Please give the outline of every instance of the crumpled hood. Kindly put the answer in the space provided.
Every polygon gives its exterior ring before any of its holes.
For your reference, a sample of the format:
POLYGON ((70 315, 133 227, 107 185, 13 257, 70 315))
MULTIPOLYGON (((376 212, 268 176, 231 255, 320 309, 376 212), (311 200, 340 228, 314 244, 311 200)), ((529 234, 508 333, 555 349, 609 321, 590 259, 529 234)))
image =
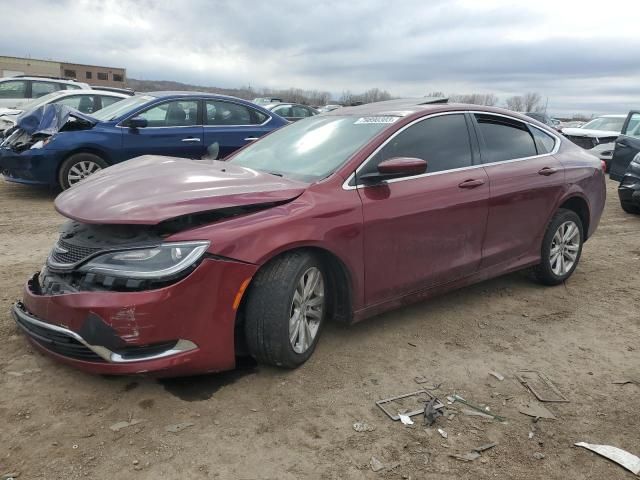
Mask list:
POLYGON ((614 131, 595 130, 591 129, 577 128, 563 128, 561 132, 565 135, 587 137, 593 138, 612 137, 616 137, 620 135, 620 132, 614 131))
POLYGON ((24 110, 9 108, 0 108, 0 116, 9 115, 9 116, 13 116, 21 114, 24 110))
POLYGON ((207 160, 196 160, 148 155, 133 159, 100 171, 62 193, 55 200, 55 209, 64 216, 83 223, 102 224, 143 224, 154 225, 167 220, 185 215, 226 208, 289 201, 301 195, 308 185, 303 183, 238 166, 223 161, 207 160))
POLYGON ((39 134, 48 135, 52 135, 56 133, 66 124, 70 116, 95 126, 97 122, 96 118, 91 117, 65 105, 57 104, 48 104, 25 112, 18 116, 16 120, 17 127, 21 129, 28 134, 33 135, 39 134))

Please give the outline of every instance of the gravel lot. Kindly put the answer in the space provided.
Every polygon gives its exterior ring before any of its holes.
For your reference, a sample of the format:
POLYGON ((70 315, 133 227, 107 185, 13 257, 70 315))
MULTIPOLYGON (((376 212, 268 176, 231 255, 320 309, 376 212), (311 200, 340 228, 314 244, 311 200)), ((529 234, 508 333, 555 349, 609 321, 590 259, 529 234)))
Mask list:
POLYGON ((572 444, 578 441, 616 445, 640 456, 640 384, 616 385, 612 381, 640 380, 640 296, 640 219, 621 212, 613 182, 609 185, 607 208, 596 235, 586 244, 579 268, 566 285, 548 289, 531 282, 525 273, 512 274, 396 311, 348 328, 329 325, 311 361, 296 371, 248 366, 229 373, 162 382, 150 378, 90 376, 55 363, 34 351, 16 328, 8 312, 12 302, 19 298, 23 282, 41 266, 54 240, 61 217, 54 212, 51 192, 0 182, 0 419, 0 475, 18 471, 21 479, 131 478, 150 479, 297 479, 304 478, 401 479, 499 478, 504 479, 593 479, 634 478, 617 465, 572 444), (455 391, 472 402, 489 404, 492 411, 507 417, 507 424, 461 414, 460 405, 454 419, 440 418, 437 424, 449 434, 446 440, 433 428, 426 430, 416 416, 413 428, 388 420, 374 404, 375 400, 415 390, 417 374, 442 385, 434 393, 443 398, 455 391), (548 406, 558 418, 536 422, 518 412, 518 404, 533 398, 513 377, 520 368, 544 371, 571 401, 548 406), (464 463, 449 456, 493 441, 499 444, 472 462, 464 463), (132 418, 143 422, 114 432, 109 426, 132 418), (376 427, 374 431, 358 433, 351 426, 360 420, 376 427), (369 466, 373 455, 386 467, 375 474, 369 466), (167 432, 166 426, 193 423, 177 433, 167 432), (504 382, 487 375, 491 369, 504 374, 504 382))

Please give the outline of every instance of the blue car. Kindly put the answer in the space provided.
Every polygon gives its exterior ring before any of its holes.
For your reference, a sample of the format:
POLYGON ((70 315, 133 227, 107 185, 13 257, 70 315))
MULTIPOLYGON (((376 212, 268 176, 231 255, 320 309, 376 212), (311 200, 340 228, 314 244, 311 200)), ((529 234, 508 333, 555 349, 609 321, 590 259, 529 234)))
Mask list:
POLYGON ((64 190, 102 168, 142 155, 149 154, 200 159, 215 149, 214 158, 223 158, 239 148, 273 130, 288 124, 285 119, 253 103, 232 97, 196 92, 155 92, 133 96, 105 108, 90 116, 77 111, 58 106, 40 111, 25 112, 15 128, 8 132, 0 148, 0 170, 6 180, 19 183, 58 186, 64 190))

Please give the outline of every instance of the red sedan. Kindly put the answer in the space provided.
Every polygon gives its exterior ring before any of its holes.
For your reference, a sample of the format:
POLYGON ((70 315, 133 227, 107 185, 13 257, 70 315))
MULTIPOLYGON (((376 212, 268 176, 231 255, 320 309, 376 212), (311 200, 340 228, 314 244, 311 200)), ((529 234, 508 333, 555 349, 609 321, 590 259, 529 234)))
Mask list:
POLYGON ((296 368, 311 356, 326 320, 349 323, 491 277, 530 267, 541 283, 555 286, 570 277, 578 264, 584 242, 595 232, 605 203, 605 181, 599 160, 533 119, 504 110, 470 105, 431 104, 402 100, 341 109, 289 125, 240 150, 226 162, 146 156, 105 169, 58 196, 54 205, 68 220, 43 269, 27 282, 23 300, 13 307, 14 318, 34 345, 54 358, 87 371, 108 374, 153 373, 168 376, 234 369, 236 357, 248 353, 260 362, 296 368))

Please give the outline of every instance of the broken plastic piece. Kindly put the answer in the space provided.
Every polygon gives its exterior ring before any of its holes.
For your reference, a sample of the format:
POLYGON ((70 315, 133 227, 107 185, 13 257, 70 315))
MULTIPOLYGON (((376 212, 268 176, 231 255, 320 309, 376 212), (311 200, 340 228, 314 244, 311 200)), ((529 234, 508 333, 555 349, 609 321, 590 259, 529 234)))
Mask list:
POLYGON ((112 431, 117 432, 124 428, 126 428, 137 424, 142 422, 143 420, 138 419, 134 419, 130 421, 124 421, 118 422, 114 424, 109 427, 112 431))
POLYGON ((529 402, 528 404, 519 406, 518 411, 523 414, 536 418, 552 419, 556 419, 555 415, 552 412, 542 405, 533 402, 529 402))
POLYGON ((505 377, 499 373, 494 371, 489 371, 488 374, 494 377, 500 381, 503 381, 505 377))
POLYGON ((484 408, 467 401, 462 397, 456 394, 452 395, 456 401, 464 404, 472 409, 484 414, 485 415, 489 416, 494 419, 502 422, 506 420, 505 417, 500 416, 492 413, 487 413, 487 409, 485 406, 484 408))
POLYGON ((488 450, 497 446, 497 443, 493 442, 491 443, 485 444, 473 449, 473 451, 480 453, 481 452, 488 450))
POLYGON ((438 428, 437 430, 440 435, 444 438, 448 438, 448 436, 447 432, 442 429, 438 428))
POLYGON ((477 451, 473 451, 468 453, 460 455, 461 454, 450 454, 449 456, 458 460, 468 462, 472 461, 480 457, 480 453, 476 452, 477 451))
POLYGON ((410 416, 403 414, 399 414, 400 421, 405 425, 412 425, 415 423, 411 420, 410 416))
POLYGON ((573 445, 590 450, 618 464, 636 475, 640 474, 640 458, 626 451, 619 448, 607 445, 590 444, 585 442, 578 442, 573 445))
POLYGON ((383 469, 384 469, 384 464, 379 460, 375 457, 372 456, 370 460, 370 465, 371 469, 373 472, 377 472, 383 469))
POLYGON ((376 427, 365 422, 355 422, 353 425, 353 429, 357 432, 369 432, 374 431, 376 427))
POLYGON ((531 370, 519 371, 515 376, 518 380, 535 395, 537 399, 543 402, 549 402, 568 403, 569 401, 550 380, 541 372, 531 370))

